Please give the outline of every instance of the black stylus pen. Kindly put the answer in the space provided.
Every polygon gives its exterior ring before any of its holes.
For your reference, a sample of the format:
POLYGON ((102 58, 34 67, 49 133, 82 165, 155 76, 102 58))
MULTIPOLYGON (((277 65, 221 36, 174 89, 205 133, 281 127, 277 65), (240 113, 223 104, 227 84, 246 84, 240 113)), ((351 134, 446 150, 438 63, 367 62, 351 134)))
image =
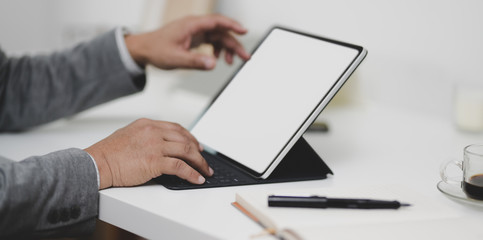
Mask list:
POLYGON ((268 205, 271 207, 290 207, 313 208, 338 208, 361 209, 397 209, 404 206, 412 206, 406 203, 401 203, 398 201, 390 201, 367 199, 358 199, 336 198, 330 198, 318 196, 311 196, 307 197, 299 196, 282 196, 270 195, 268 198, 268 205))

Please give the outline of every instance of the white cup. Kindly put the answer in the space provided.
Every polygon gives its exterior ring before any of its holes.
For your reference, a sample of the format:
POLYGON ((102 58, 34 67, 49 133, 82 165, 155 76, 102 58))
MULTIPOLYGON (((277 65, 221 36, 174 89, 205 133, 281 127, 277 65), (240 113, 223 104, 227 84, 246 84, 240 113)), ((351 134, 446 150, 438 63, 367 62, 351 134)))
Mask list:
POLYGON ((458 129, 469 132, 483 132, 483 85, 474 83, 475 84, 467 83, 464 84, 459 84, 455 87, 454 94, 454 122, 458 129))

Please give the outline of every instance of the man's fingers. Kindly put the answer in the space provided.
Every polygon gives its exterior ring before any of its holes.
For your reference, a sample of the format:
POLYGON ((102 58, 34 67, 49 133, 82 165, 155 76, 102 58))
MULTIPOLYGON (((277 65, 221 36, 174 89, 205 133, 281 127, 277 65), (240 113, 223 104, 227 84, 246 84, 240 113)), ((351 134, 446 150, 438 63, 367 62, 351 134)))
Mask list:
POLYGON ((198 172, 190 166, 185 162, 179 159, 175 158, 164 158, 166 166, 164 172, 165 174, 174 175, 175 175, 192 183, 197 184, 202 184, 205 182, 205 178, 198 172))
POLYGON ((238 34, 244 34, 248 31, 241 24, 234 20, 227 17, 221 15, 213 14, 214 15, 200 16, 196 21, 192 21, 191 29, 193 32, 206 31, 215 30, 232 31, 238 34))
POLYGON ((237 40, 230 34, 226 33, 228 34, 224 34, 224 35, 221 39, 223 47, 228 51, 236 53, 241 58, 246 61, 247 60, 250 58, 250 54, 247 53, 241 43, 237 40))
POLYGON ((177 56, 173 58, 176 60, 172 64, 180 68, 188 68, 204 70, 208 70, 213 69, 216 65, 216 59, 214 56, 210 56, 202 54, 191 52, 178 52, 177 56))
POLYGON ((219 50, 224 49, 235 53, 239 56, 244 60, 248 60, 250 56, 245 50, 240 42, 235 39, 230 32, 234 32, 238 34, 245 34, 247 31, 243 26, 234 20, 221 15, 213 15, 198 17, 199 19, 191 24, 192 34, 196 33, 205 32, 207 33, 207 37, 206 41, 214 45, 215 47, 215 56, 219 56, 219 50))
POLYGON ((216 46, 218 45, 213 44, 214 50, 214 56, 217 58, 219 58, 220 54, 222 49, 221 46, 216 46))
POLYGON ((203 151, 203 146, 191 135, 185 135, 181 133, 176 131, 168 130, 163 133, 163 140, 173 142, 185 143, 192 142, 197 146, 199 151, 203 151))
MULTIPOLYGON (((195 143, 196 145, 201 146, 201 145, 195 137, 186 129, 180 125, 176 123, 173 123, 161 121, 155 121, 158 126, 162 129, 163 129, 163 137, 166 141, 185 142, 191 141, 195 143)), ((199 147, 199 150, 202 151, 202 147, 199 147)))
POLYGON ((185 143, 189 142, 193 142, 198 145, 199 145, 199 143, 195 137, 187 130, 183 128, 184 129, 179 130, 171 129, 162 129, 163 133, 162 134, 162 138, 167 141, 178 142, 185 143))
POLYGON ((211 176, 213 173, 210 167, 199 151, 199 145, 195 145, 194 143, 186 143, 170 142, 166 142, 163 146, 163 152, 167 158, 168 157, 175 158, 183 160, 191 166, 200 171, 203 175, 207 176, 211 176))
POLYGON ((226 50, 225 53, 225 60, 228 64, 232 64, 233 62, 233 52, 228 50, 226 50))
POLYGON ((213 33, 207 36, 206 39, 207 42, 212 44, 213 45, 215 49, 215 53, 219 52, 223 49, 227 51, 232 53, 236 53, 239 57, 246 61, 250 58, 250 54, 246 52, 243 46, 237 39, 227 32, 216 32, 218 33, 213 33))

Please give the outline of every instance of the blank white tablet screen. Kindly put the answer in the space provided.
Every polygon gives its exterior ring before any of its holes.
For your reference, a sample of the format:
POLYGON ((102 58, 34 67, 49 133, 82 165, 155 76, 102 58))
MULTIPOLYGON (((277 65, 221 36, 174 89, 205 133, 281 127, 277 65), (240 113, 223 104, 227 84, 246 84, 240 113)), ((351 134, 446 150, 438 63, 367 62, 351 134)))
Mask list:
POLYGON ((321 101, 342 74, 359 54, 358 50, 324 41, 314 38, 275 28, 267 37, 241 69, 195 125, 191 131, 194 136, 204 145, 234 160, 258 173, 264 172, 291 138, 321 101))

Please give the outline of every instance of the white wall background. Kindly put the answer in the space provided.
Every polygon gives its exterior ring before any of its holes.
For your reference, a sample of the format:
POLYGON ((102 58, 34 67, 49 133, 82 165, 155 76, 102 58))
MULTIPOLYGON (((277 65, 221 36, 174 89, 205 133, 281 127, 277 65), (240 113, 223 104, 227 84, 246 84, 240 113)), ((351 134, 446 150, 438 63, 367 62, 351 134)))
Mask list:
MULTIPOLYGON (((483 1, 471 0, 417 0, 395 1, 373 0, 360 1, 356 0, 321 1, 311 0, 220 0, 216 10, 236 19, 245 25, 251 32, 241 40, 250 43, 261 37, 271 25, 281 25, 362 45, 369 50, 368 56, 357 72, 354 87, 358 93, 356 101, 364 102, 371 101, 413 111, 449 118, 452 107, 452 93, 454 85, 463 82, 483 83, 483 78, 480 71, 483 65, 483 1)), ((10 54, 16 54, 52 50, 117 25, 124 25, 136 29, 145 29, 159 18, 157 11, 161 14, 164 1, 148 0, 139 1, 123 0, 85 0, 81 1, 69 0, 18 0, 12 1, 0 0, 0 46, 10 54)), ((172 87, 186 88, 190 81, 184 78, 200 78, 203 85, 210 85, 210 78, 225 78, 226 73, 211 75, 204 73, 194 73, 190 75, 182 71, 173 73, 179 77, 182 84, 176 84, 172 87)), ((157 93, 148 89, 146 93, 138 97, 149 99, 147 95, 157 93)), ((213 89, 220 85, 220 81, 214 81, 213 89)), ((160 85, 150 84, 150 88, 156 88, 160 85)))
POLYGON ((313 0, 268 0, 262 1, 247 0, 243 1, 220 1, 220 10, 244 23, 253 32, 260 33, 272 25, 279 24, 362 45, 369 50, 368 57, 358 71, 357 76, 364 100, 371 100, 415 111, 449 117, 452 106, 452 88, 455 83, 467 81, 481 83, 483 79, 481 71, 483 67, 483 1, 471 0, 456 1, 452 0, 409 0, 403 1, 369 0, 362 1, 354 0, 321 1, 313 0))
POLYGON ((5 51, 10 54, 17 54, 41 52, 45 52, 64 47, 73 43, 72 41, 81 40, 91 37, 97 33, 107 30, 116 26, 121 25, 132 27, 138 27, 142 24, 145 1, 113 0, 105 0, 101 1, 91 0, 76 1, 74 0, 45 0, 41 1, 29 0, 0 0, 0 44, 5 51))

